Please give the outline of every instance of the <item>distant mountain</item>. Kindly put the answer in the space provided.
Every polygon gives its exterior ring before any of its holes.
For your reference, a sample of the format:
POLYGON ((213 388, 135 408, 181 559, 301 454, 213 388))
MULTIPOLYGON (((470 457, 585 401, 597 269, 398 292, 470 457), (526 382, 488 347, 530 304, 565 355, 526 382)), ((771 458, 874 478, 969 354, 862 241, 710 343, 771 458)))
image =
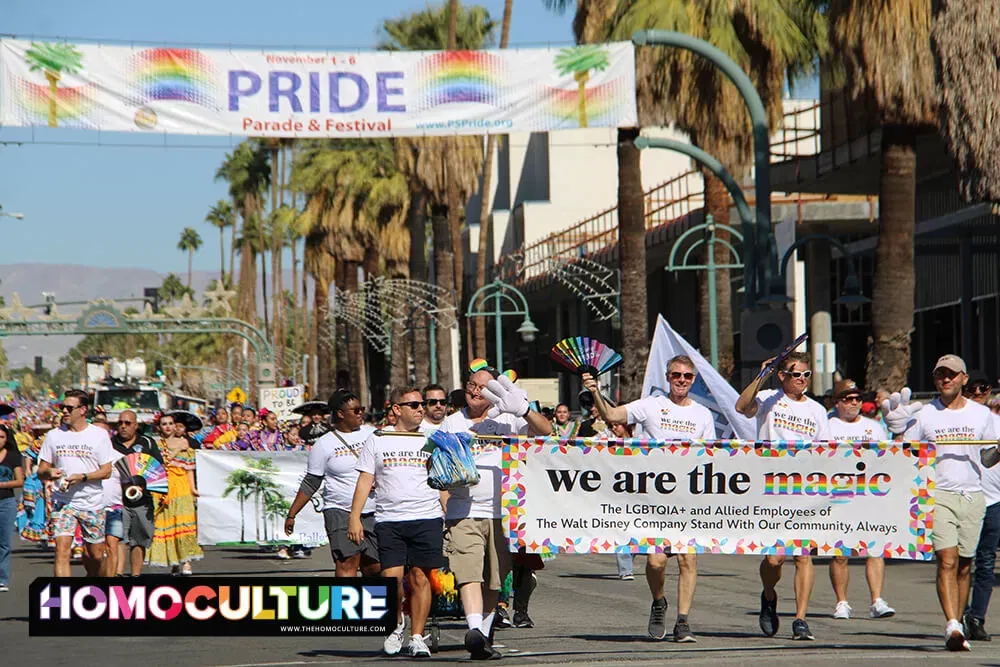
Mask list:
MULTIPOLYGON (((56 302, 90 301, 101 298, 116 300, 131 298, 141 299, 144 287, 159 287, 167 274, 141 268, 105 268, 88 266, 41 264, 0 264, 0 293, 10 305, 13 293, 18 293, 23 304, 29 306, 44 303, 43 291, 54 293, 56 302)), ((35 356, 42 356, 45 367, 54 372, 60 367, 59 359, 81 339, 77 336, 14 336, 2 339, 2 345, 7 354, 10 367, 33 366, 35 356)), ((192 275, 192 286, 199 297, 211 281, 218 279, 218 271, 194 271, 192 275)), ((79 313, 84 306, 60 306, 59 311, 65 314, 79 313)), ((292 272, 285 270, 283 278, 286 289, 291 288, 292 272)), ((141 308, 141 302, 120 302, 121 306, 135 305, 141 308)), ((182 281, 186 282, 186 272, 176 272, 182 281)), ((262 308, 258 279, 258 309, 262 308)), ((268 287, 270 296, 270 274, 268 287)))

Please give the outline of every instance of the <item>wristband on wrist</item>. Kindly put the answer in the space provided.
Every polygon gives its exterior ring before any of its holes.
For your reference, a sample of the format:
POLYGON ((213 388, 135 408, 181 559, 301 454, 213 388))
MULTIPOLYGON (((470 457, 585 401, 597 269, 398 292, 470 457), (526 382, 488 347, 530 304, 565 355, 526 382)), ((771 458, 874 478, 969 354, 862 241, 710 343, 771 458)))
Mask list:
POLYGON ((85 472, 83 475, 83 481, 86 482, 88 481, 88 476, 85 472))

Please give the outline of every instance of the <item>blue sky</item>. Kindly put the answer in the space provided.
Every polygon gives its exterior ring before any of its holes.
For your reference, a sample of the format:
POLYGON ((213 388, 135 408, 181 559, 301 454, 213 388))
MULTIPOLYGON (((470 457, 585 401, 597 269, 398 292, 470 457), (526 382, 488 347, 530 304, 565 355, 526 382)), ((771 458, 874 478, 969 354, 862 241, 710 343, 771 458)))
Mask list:
MULTIPOLYGON (((150 268, 159 271, 186 272, 186 254, 175 249, 183 227, 197 228, 205 243, 193 261, 196 270, 218 270, 219 242, 217 231, 202 221, 210 206, 226 194, 224 184, 214 182, 214 174, 225 153, 228 140, 190 139, 191 143, 221 146, 214 149, 100 147, 98 134, 61 129, 36 132, 35 139, 84 142, 89 146, 39 145, 0 145, 0 202, 5 212, 24 212, 24 221, 1 217, 5 248, 0 263, 38 262, 150 268)), ((0 33, 22 37, 53 36, 92 40, 133 40, 138 43, 235 44, 298 47, 318 46, 372 48, 380 21, 426 7, 425 0, 371 0, 364 2, 325 0, 279 3, 256 0, 177 0, 167 5, 145 5, 117 0, 3 0, 0 33)), ((545 9, 541 0, 515 2, 511 33, 511 45, 571 44, 571 12, 562 17, 545 9)), ((0 128, 0 141, 31 139, 31 133, 19 128, 0 128)), ((480 0, 499 21, 504 0, 480 0)), ((122 143, 133 138, 120 134, 101 137, 104 142, 122 143)))

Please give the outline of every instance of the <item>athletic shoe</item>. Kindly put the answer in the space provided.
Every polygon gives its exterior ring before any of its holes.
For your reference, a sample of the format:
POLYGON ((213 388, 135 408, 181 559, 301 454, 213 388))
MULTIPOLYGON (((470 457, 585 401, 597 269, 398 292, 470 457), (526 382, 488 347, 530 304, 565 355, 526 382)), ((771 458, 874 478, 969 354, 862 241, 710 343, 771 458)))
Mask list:
POLYGON ((808 625, 804 619, 794 619, 792 626, 793 640, 813 640, 815 639, 810 630, 808 625))
POLYGON ((949 651, 957 652, 962 651, 971 651, 971 647, 969 643, 966 639, 963 632, 961 623, 956 620, 950 620, 946 626, 945 634, 946 640, 946 646, 949 651))
MULTIPOLYGON (((834 619, 843 620, 847 620, 851 618, 852 609, 847 601, 838 601, 836 605, 833 617, 834 619)), ((872 608, 874 617, 874 611, 875 607, 873 604, 872 608)))
POLYGON ((464 645, 473 660, 482 660, 487 659, 491 656, 491 651, 487 637, 478 629, 469 629, 465 635, 464 641, 464 645))
POLYGON ((426 644, 423 636, 419 635, 411 635, 408 647, 410 658, 428 658, 432 656, 430 650, 426 644))
POLYGON ((778 631, 780 623, 776 608, 777 606, 777 596, 775 593, 775 599, 770 601, 766 600, 763 591, 761 594, 761 607, 759 617, 759 626, 764 635, 770 637, 775 635, 778 631))
POLYGON ((690 628, 689 624, 685 621, 677 621, 673 629, 673 637, 675 642, 680 643, 696 643, 697 641, 690 628))
POLYGON ((291 557, 288 552, 287 548, 283 547, 277 552, 277 557, 282 560, 289 560, 291 557))
POLYGON ((392 656, 399 654, 403 646, 406 621, 404 619, 389 636, 384 640, 383 649, 387 655, 392 656))
POLYGON ((984 621, 967 613, 964 620, 965 627, 969 640, 987 642, 991 641, 991 636, 985 629, 984 621))
POLYGON ((895 615, 895 610, 888 605, 883 598, 878 598, 870 607, 870 617, 874 619, 891 617, 895 615))
POLYGON ((299 559, 305 559, 310 558, 310 554, 308 552, 301 550, 292 552, 292 558, 299 559))
POLYGON ((634 578, 634 574, 630 573, 626 573, 619 576, 620 580, 625 581, 633 581, 635 577, 634 578))
POLYGON ((526 611, 515 610, 512 622, 514 627, 519 628, 534 628, 534 623, 526 611))
POLYGON ((648 633, 649 637, 655 640, 662 640, 666 635, 665 616, 668 605, 665 598, 652 601, 648 625, 648 633))
POLYGON ((7 584, 0 584, 0 593, 8 592, 9 588, 7 584))
POLYGON ((494 629, 506 629, 512 627, 512 623, 506 607, 497 605, 493 626, 494 629))

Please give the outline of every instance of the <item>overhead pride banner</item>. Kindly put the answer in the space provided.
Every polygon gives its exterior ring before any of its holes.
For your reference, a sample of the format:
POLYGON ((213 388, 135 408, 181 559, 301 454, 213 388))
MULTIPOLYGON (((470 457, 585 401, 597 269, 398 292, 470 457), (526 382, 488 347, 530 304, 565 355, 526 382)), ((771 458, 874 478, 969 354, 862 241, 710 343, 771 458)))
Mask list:
POLYGON ((104 131, 314 138, 455 135, 543 131, 588 127, 637 126, 634 53, 631 42, 546 49, 522 49, 467 52, 333 52, 237 51, 181 48, 108 46, 4 39, 0 41, 0 125, 70 127, 104 131))
POLYGON ((935 446, 923 443, 827 443, 722 441, 710 443, 664 443, 642 440, 608 441, 539 438, 506 440, 504 454, 503 508, 507 514, 509 547, 535 553, 563 553, 658 552, 765 555, 880 556, 929 561, 933 556, 931 542, 935 446))

